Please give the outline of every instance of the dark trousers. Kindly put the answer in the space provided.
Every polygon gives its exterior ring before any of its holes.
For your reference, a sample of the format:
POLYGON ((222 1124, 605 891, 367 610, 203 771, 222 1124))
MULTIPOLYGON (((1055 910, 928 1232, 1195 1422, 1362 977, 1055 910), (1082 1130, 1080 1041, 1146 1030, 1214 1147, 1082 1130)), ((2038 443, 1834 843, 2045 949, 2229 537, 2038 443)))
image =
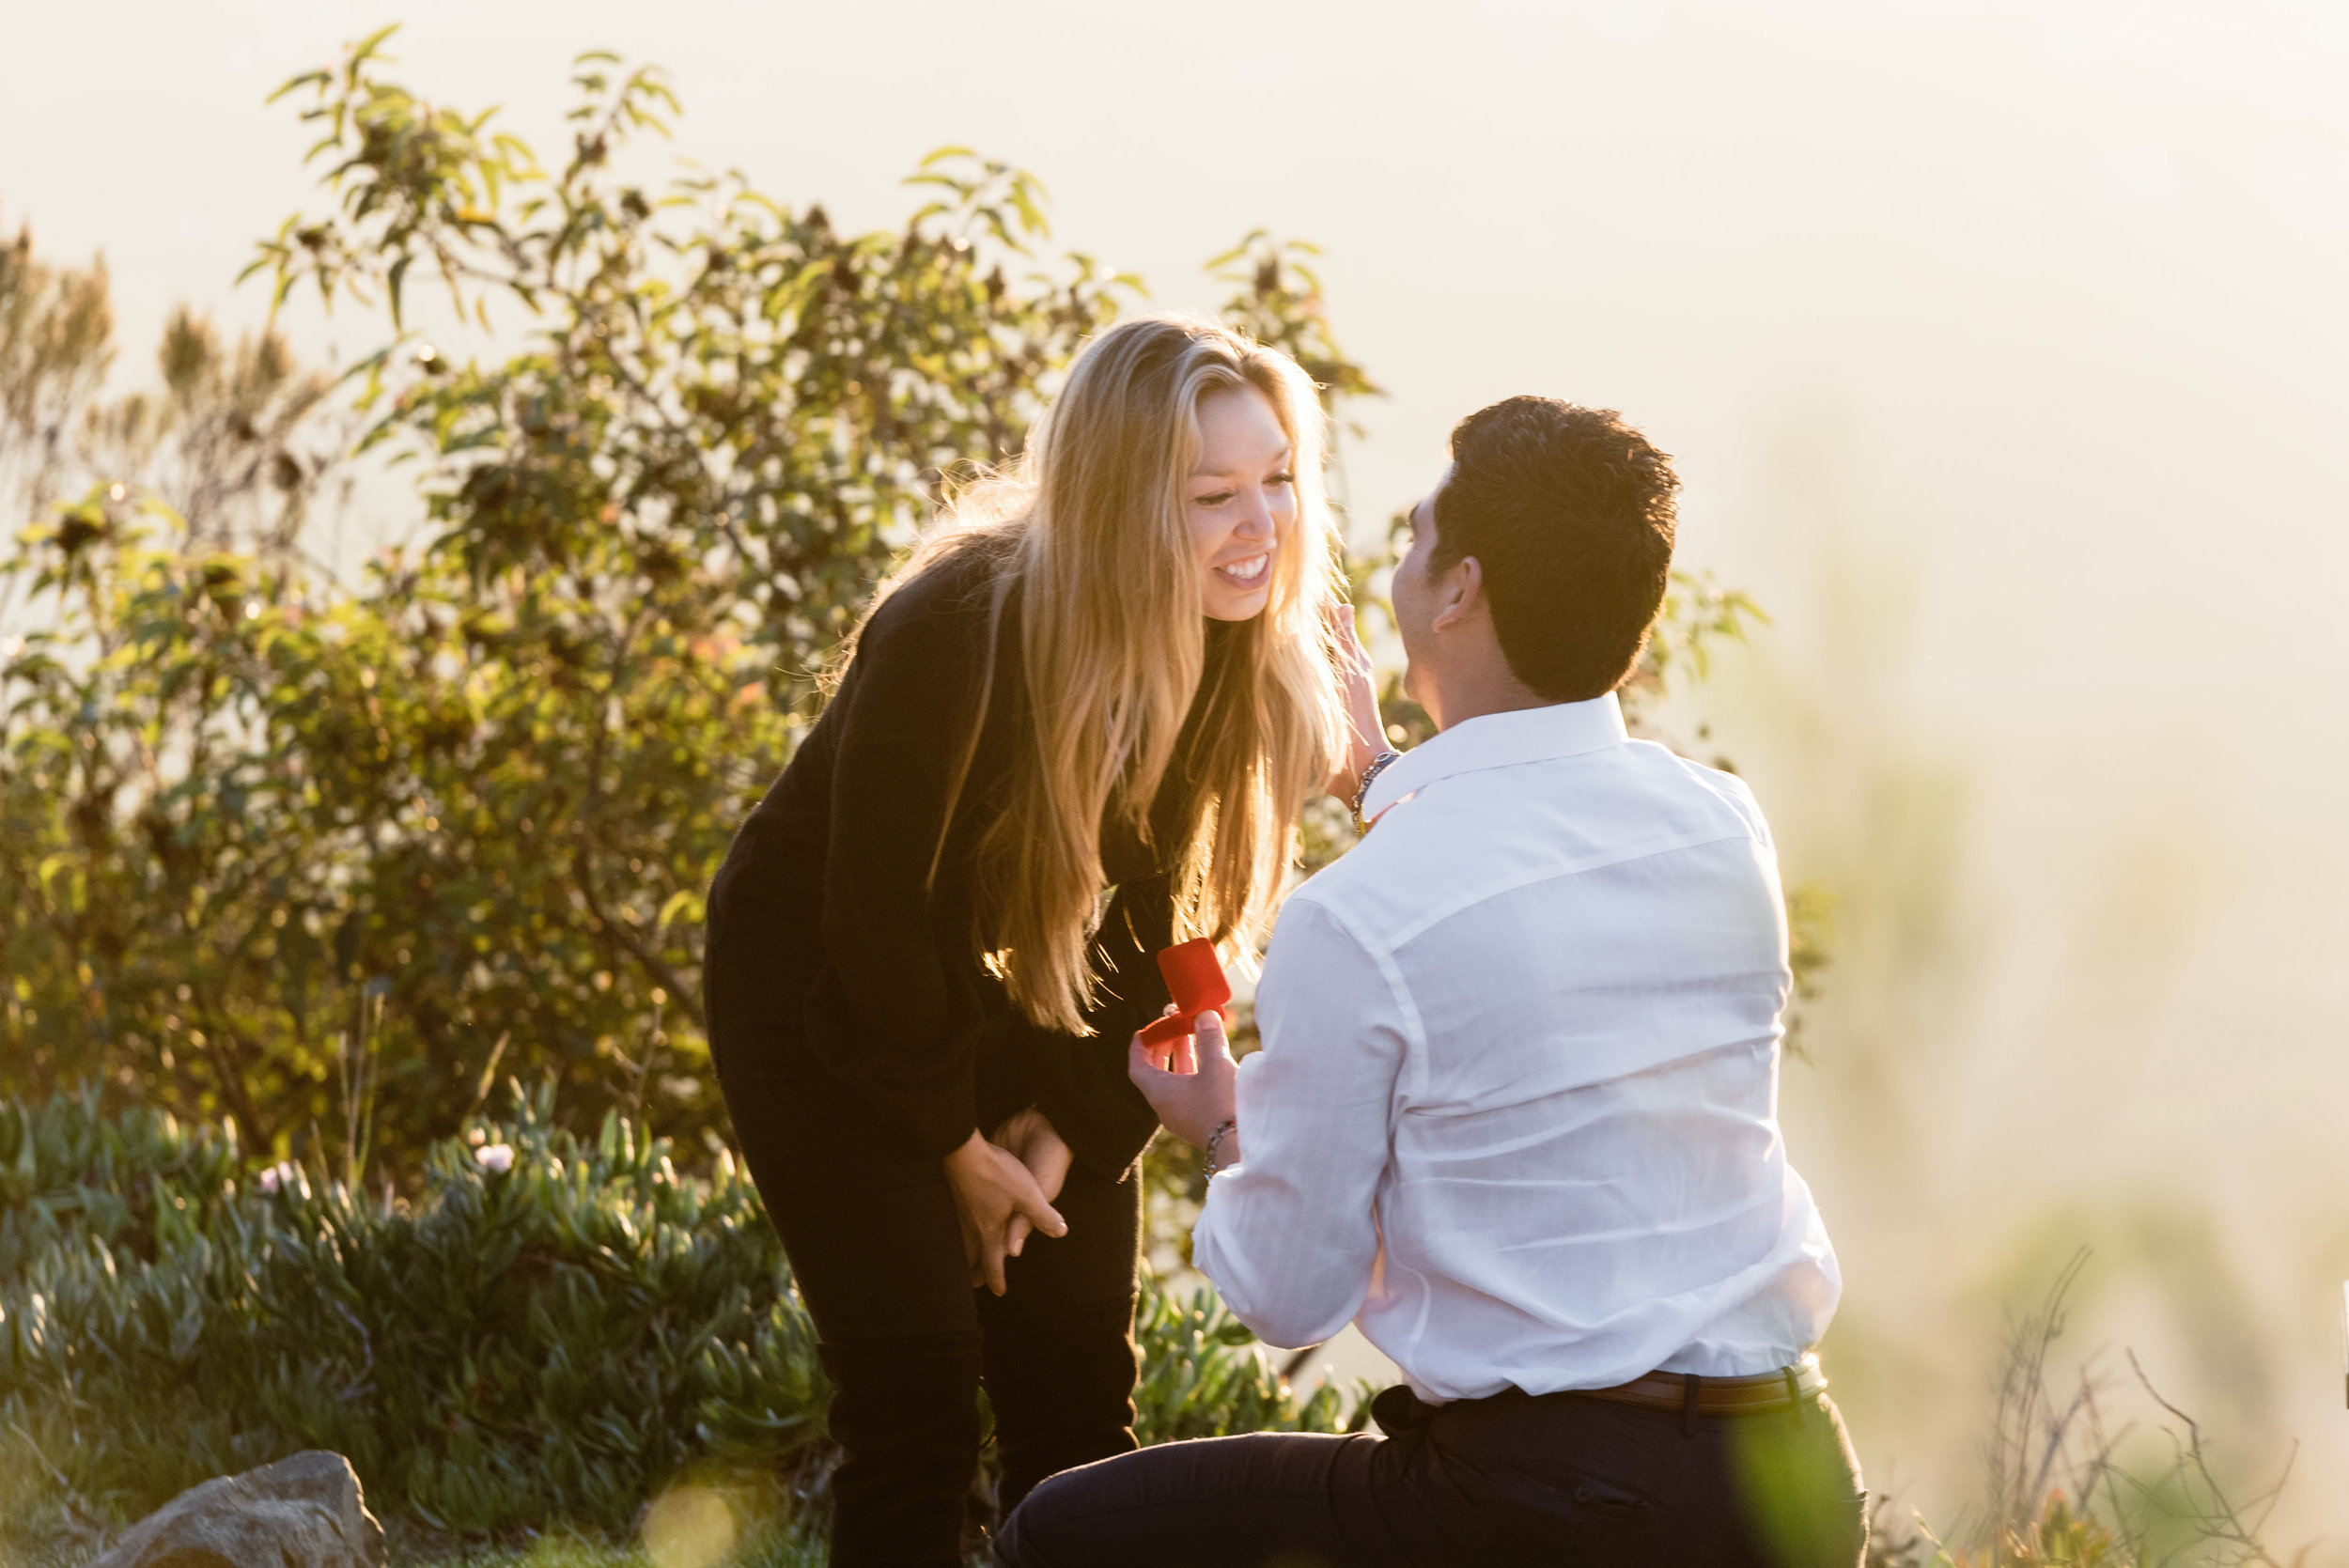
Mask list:
POLYGON ((1039 1486, 998 1533, 1001 1568, 1855 1568, 1865 1553, 1866 1529, 1859 1472, 1839 1416, 1823 1393, 1778 1412, 1690 1417, 1568 1394, 1502 1396, 1428 1407, 1401 1387, 1382 1393, 1373 1409, 1389 1436, 1266 1434, 1169 1444, 1090 1465, 1039 1486))
POLYGON ((903 1149, 849 1091, 810 1062, 788 1059, 720 1063, 726 1099, 743 1151, 819 1334, 821 1359, 834 1385, 829 1429, 844 1453, 834 1476, 833 1568, 961 1568, 964 1521, 983 1439, 976 1395, 985 1384, 1001 1467, 998 1500, 1006 1513, 1047 1475, 1131 1450, 1136 1359, 1132 1333, 1141 1212, 1140 1181, 1074 1168, 1054 1204, 1069 1224, 1066 1238, 1033 1236, 1008 1266, 1005 1296, 972 1288, 950 1190, 939 1163, 903 1149))

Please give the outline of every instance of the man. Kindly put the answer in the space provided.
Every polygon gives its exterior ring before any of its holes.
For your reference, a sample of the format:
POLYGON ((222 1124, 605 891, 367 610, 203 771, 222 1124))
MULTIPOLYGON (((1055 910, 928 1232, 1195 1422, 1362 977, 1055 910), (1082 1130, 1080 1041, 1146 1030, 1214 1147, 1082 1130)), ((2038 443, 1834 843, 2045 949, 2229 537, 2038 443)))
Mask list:
POLYGON ((1454 431, 1452 468, 1411 515, 1412 541, 1392 586, 1411 692, 1441 733, 1372 775, 1357 812, 1376 824, 1357 849, 1290 895, 1256 995, 1264 1049, 1236 1067, 1213 1014, 1197 1019, 1197 1073, 1176 1074, 1135 1038, 1131 1072, 1169 1129, 1209 1151, 1211 1183, 1193 1253, 1233 1311, 1274 1345, 1308 1345, 1354 1320, 1407 1376, 1373 1405, 1384 1436, 1264 1435, 1166 1446, 1070 1470, 1045 1484, 1007 1522, 997 1549, 1008 1568, 1258 1563, 1855 1565, 1865 1548, 1864 1496, 1843 1428, 1811 1357, 1841 1293, 1836 1261, 1807 1188, 1788 1164, 1774 1109, 1787 948, 1775 857, 1764 818, 1743 783, 1626 737, 1614 691, 1634 667, 1668 582, 1676 483, 1666 458, 1612 413, 1522 396, 1480 411, 1454 431))

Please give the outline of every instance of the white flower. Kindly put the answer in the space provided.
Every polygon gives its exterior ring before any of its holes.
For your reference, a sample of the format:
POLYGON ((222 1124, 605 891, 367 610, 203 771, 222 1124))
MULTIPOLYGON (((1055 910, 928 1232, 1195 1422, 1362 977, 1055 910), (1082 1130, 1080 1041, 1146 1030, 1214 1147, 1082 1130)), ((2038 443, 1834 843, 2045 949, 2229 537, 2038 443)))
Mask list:
POLYGON ((273 1194, 293 1181, 298 1172, 292 1161, 282 1161, 259 1172, 257 1184, 260 1191, 266 1194, 273 1194))
POLYGON ((504 1173, 511 1170, 514 1159, 514 1151, 509 1144, 499 1142, 485 1145, 474 1150, 475 1161, 483 1170, 494 1173, 504 1173))

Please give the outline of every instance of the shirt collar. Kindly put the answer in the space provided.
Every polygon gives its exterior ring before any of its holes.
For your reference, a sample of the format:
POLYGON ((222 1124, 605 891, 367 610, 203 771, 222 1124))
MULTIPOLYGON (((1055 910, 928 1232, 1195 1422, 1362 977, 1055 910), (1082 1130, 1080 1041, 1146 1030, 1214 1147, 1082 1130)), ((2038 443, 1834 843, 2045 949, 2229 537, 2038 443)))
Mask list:
POLYGON ((1595 699, 1487 714, 1454 725, 1390 763, 1373 781, 1361 808, 1363 820, 1372 820, 1400 800, 1441 779, 1467 772, 1592 753, 1623 743, 1628 737, 1617 697, 1611 692, 1595 699))

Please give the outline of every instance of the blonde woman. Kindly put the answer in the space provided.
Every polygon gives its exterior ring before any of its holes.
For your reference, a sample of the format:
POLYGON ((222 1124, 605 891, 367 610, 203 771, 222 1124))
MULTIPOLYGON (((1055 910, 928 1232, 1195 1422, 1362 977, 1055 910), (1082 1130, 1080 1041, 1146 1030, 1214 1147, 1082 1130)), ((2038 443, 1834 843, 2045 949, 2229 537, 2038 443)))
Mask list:
POLYGON ((1159 317, 1122 323, 1088 346, 1018 467, 965 505, 875 597, 825 715, 741 831, 711 891, 707 970, 712 1051, 735 1126, 816 1323, 833 1385, 835 1568, 963 1562, 962 1521, 982 1436, 976 1396, 984 1383, 999 1446, 1003 1513, 1054 1471, 1130 1450, 1139 1155, 1159 1123, 1126 1074, 1128 1038, 1168 1004, 1155 952, 1190 936, 1213 937, 1235 966, 1252 960, 1290 859, 1299 812, 1317 787, 1351 794, 1378 735, 1364 657, 1340 605, 1315 390, 1295 362, 1209 322, 1159 317))

